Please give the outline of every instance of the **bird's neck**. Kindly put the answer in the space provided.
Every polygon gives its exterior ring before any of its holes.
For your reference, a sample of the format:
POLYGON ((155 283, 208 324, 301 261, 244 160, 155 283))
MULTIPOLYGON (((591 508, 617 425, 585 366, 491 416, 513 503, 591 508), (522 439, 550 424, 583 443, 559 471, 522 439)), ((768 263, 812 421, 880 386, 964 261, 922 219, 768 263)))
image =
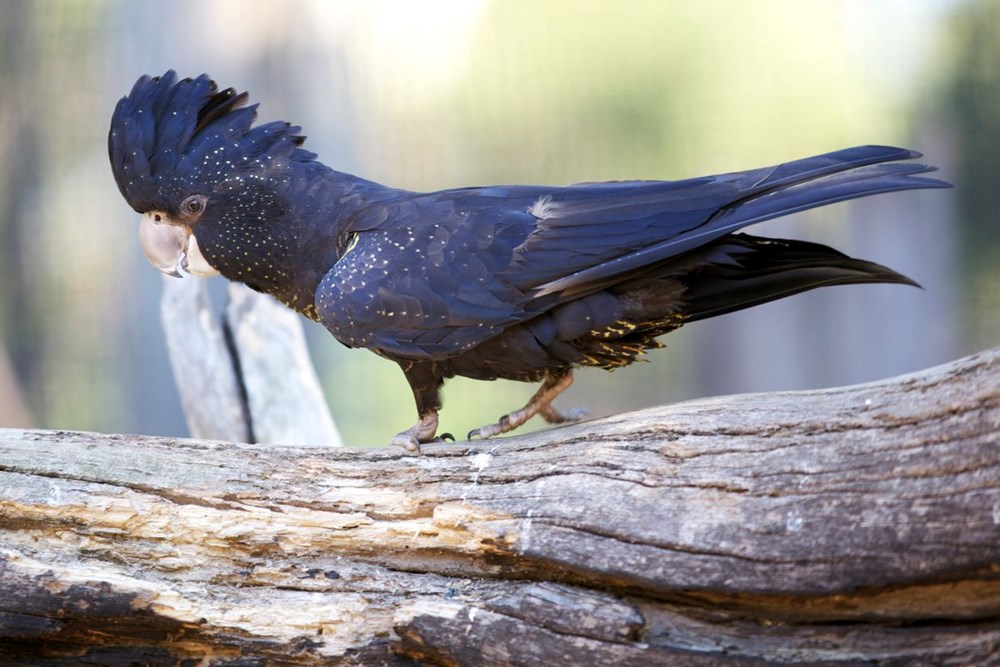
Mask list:
POLYGON ((225 277, 270 295, 310 319, 320 319, 313 300, 320 281, 345 251, 349 242, 350 221, 367 194, 375 190, 387 190, 383 186, 346 174, 336 172, 318 163, 313 162, 299 166, 281 189, 264 192, 247 192, 240 195, 236 204, 230 207, 232 217, 217 228, 212 243, 202 249, 210 263, 225 277))

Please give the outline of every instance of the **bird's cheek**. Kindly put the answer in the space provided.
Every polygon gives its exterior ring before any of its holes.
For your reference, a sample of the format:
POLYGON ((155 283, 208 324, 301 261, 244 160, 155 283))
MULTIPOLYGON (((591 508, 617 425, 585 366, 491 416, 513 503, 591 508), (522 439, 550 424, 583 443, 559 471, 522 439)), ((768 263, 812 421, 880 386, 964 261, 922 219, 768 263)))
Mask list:
POLYGON ((196 236, 192 233, 188 237, 186 251, 182 257, 180 265, 182 269, 194 275, 204 277, 219 275, 219 271, 210 265, 199 248, 196 236))

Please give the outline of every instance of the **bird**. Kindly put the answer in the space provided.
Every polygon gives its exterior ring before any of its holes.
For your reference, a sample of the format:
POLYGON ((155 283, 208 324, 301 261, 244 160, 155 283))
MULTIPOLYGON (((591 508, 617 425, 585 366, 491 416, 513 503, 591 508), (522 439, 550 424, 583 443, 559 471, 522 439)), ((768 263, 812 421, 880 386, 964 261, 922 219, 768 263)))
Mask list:
POLYGON ((685 325, 825 286, 865 283, 918 284, 892 269, 813 242, 753 236, 740 230, 753 224, 840 201, 902 190, 951 187, 927 174, 936 168, 916 162, 921 153, 891 146, 859 146, 762 168, 680 180, 638 180, 584 183, 565 186, 505 185, 416 192, 391 187, 332 169, 305 148, 301 127, 282 121, 257 123, 257 106, 234 88, 221 89, 207 74, 181 80, 173 69, 160 76, 143 75, 114 108, 107 142, 113 175, 124 200, 140 215, 139 239, 149 261, 167 275, 219 275, 269 295, 324 327, 344 346, 369 350, 398 364, 414 395, 418 420, 391 440, 412 452, 437 438, 442 384, 453 376, 541 383, 527 404, 468 434, 485 439, 512 431, 536 415, 555 425, 586 417, 582 410, 559 411, 552 401, 571 384, 577 367, 620 368, 663 345, 658 338, 685 325))

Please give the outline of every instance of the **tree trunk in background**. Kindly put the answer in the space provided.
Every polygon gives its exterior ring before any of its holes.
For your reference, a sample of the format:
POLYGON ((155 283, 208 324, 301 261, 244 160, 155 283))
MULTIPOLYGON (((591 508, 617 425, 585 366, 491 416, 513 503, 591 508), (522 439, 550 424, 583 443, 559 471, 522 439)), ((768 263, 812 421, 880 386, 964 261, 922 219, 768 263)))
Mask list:
POLYGON ((22 386, 34 383, 39 370, 39 359, 45 352, 39 341, 39 315, 44 306, 32 300, 32 253, 28 252, 30 227, 23 223, 40 171, 36 98, 32 93, 32 83, 36 76, 37 61, 17 57, 29 41, 34 22, 34 6, 28 3, 0 3, 0 87, 5 98, 18 103, 0 104, 0 164, 8 168, 0 168, 0 317, 0 404, 0 425, 26 425, 31 419, 23 401, 22 386))
POLYGON ((11 430, 0 432, 0 659, 14 665, 142 664, 283 665, 355 664, 541 665, 996 664, 1000 632, 1000 348, 917 374, 865 385, 828 390, 733 396, 688 402, 513 438, 427 446, 420 457, 395 448, 365 451, 282 448, 134 436, 11 430))
POLYGON ((331 416, 308 352, 299 316, 270 297, 235 283, 228 284, 228 305, 223 315, 214 312, 205 280, 189 277, 178 279, 164 276, 161 316, 174 376, 191 435, 200 439, 217 439, 241 442, 306 446, 342 446, 342 441, 331 416))
POLYGON ((24 401, 22 392, 13 369, 10 364, 6 349, 0 339, 0 422, 3 426, 27 428, 36 425, 24 401))

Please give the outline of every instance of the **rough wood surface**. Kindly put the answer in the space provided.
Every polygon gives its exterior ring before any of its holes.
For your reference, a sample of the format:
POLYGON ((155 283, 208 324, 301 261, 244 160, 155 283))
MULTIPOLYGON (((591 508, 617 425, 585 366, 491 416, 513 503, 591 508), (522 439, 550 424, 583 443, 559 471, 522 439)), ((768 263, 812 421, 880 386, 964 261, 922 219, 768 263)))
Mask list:
POLYGON ((452 665, 624 664, 628 665, 905 664, 983 665, 1000 663, 1000 348, 927 371, 872 384, 818 391, 734 396, 688 402, 498 441, 433 445, 416 457, 397 449, 323 450, 116 435, 0 429, 0 664, 302 665, 438 663, 452 665))

